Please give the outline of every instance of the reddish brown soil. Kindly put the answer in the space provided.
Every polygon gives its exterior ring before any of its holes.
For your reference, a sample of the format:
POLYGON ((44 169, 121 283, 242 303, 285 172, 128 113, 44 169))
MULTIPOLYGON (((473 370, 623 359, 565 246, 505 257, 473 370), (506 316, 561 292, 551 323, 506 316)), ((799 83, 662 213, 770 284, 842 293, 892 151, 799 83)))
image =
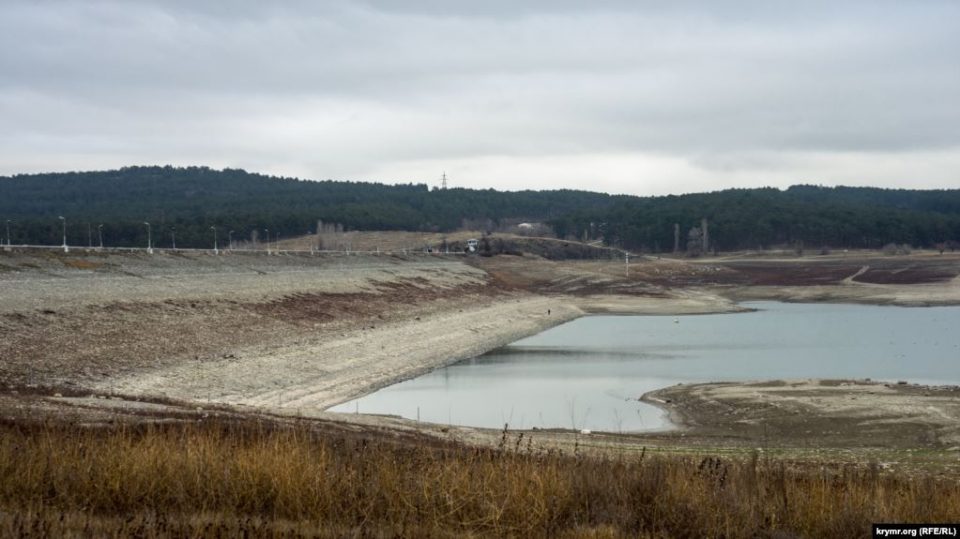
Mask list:
POLYGON ((913 264, 900 268, 872 268, 865 273, 852 279, 857 282, 881 284, 916 284, 946 282, 956 277, 960 272, 960 264, 932 266, 913 264))
POLYGON ((920 284, 946 282, 960 275, 960 264, 954 257, 926 257, 920 262, 910 257, 870 257, 838 260, 811 258, 794 260, 774 260, 722 261, 715 263, 733 272, 718 272, 692 284, 729 284, 763 286, 804 286, 838 284, 847 278, 856 275, 862 268, 867 267, 865 272, 853 278, 854 282, 882 284, 920 284))
POLYGON ((728 284, 770 286, 807 286, 814 285, 835 284, 856 273, 861 266, 848 263, 814 263, 801 265, 796 263, 756 262, 749 262, 743 263, 734 262, 722 264, 735 273, 717 281, 715 284, 728 284))

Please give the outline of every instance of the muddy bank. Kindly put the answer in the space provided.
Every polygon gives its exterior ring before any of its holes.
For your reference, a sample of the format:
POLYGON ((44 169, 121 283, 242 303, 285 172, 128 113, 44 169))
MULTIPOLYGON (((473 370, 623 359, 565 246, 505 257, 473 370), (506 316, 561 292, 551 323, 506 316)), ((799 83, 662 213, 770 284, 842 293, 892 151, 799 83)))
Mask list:
POLYGON ((665 408, 679 429, 673 436, 722 444, 768 447, 924 448, 945 449, 960 449, 960 386, 926 386, 851 380, 791 380, 748 383, 709 383, 672 386, 645 394, 641 400, 665 408))

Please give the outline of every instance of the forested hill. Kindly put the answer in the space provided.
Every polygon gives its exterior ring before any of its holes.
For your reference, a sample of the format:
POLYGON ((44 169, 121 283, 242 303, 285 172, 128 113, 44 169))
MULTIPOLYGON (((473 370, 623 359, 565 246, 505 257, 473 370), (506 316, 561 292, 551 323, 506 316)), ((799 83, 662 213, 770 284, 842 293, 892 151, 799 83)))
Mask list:
MULTIPOLYGON (((390 185, 362 182, 312 181, 267 176, 234 169, 215 170, 204 167, 132 167, 109 171, 41 174, 0 177, 0 218, 17 222, 12 228, 13 243, 61 243, 60 214, 75 226, 68 226, 69 242, 82 245, 88 243, 87 223, 101 224, 112 245, 145 245, 147 220, 156 232, 175 227, 178 246, 209 246, 210 226, 216 225, 221 231, 234 230, 237 238, 249 238, 251 231, 268 229, 287 237, 315 231, 318 219, 342 224, 349 230, 415 230, 448 231, 460 228, 465 220, 520 218, 544 221, 587 209, 601 211, 612 206, 619 196, 571 190, 505 192, 463 189, 431 190, 425 185, 390 185)), ((171 238, 166 232, 154 235, 162 245, 171 238)))
POLYGON ((772 188, 734 189, 710 193, 622 200, 600 211, 586 210, 569 215, 553 223, 558 233, 576 235, 602 235, 607 242, 650 251, 668 251, 673 249, 675 222, 681 226, 681 248, 686 245, 688 231, 706 217, 708 224, 711 250, 761 249, 777 246, 876 248, 892 243, 931 248, 943 243, 960 241, 960 190, 910 190, 799 185, 782 190, 772 188))
POLYGON ((147 220, 152 225, 157 246, 168 246, 170 229, 175 228, 178 246, 209 246, 212 225, 223 233, 233 229, 235 238, 249 238, 252 231, 267 229, 287 237, 314 231, 318 219, 342 224, 349 230, 454 230, 467 221, 516 219, 548 221, 561 236, 600 238, 611 244, 651 251, 672 251, 674 223, 680 224, 685 245, 688 230, 707 217, 712 248, 727 250, 802 243, 808 247, 879 247, 891 242, 927 247, 946 241, 960 241, 960 190, 919 191, 866 188, 795 186, 788 189, 736 189, 684 196, 636 197, 567 190, 506 192, 464 189, 432 190, 425 185, 389 185, 360 182, 311 181, 267 176, 231 169, 219 171, 203 167, 132 167, 111 171, 43 174, 0 177, 0 221, 11 220, 12 243, 60 244, 60 214, 67 219, 70 244, 86 245, 89 229, 101 224, 108 245, 145 245, 147 220))

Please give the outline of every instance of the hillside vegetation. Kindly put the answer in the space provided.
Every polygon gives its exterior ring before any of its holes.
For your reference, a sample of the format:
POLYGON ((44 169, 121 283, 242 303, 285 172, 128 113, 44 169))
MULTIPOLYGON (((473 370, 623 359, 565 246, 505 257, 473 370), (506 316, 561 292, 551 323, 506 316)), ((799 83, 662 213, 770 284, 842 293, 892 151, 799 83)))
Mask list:
POLYGON ((68 242, 74 245, 98 244, 97 226, 101 225, 106 246, 146 246, 147 222, 152 224, 154 246, 170 247, 175 237, 179 247, 211 247, 214 225, 224 241, 231 230, 235 239, 298 236, 316 231, 317 221, 340 224, 347 230, 395 230, 447 232, 467 225, 490 230, 508 221, 529 220, 549 223, 560 237, 603 239, 607 244, 656 252, 674 250, 674 224, 681 228, 681 248, 686 247, 688 231, 706 217, 709 223, 710 249, 728 250, 765 248, 775 245, 803 245, 807 247, 877 248, 890 243, 929 247, 960 240, 960 190, 917 191, 868 188, 795 186, 783 191, 771 188, 730 190, 681 196, 639 197, 567 190, 502 192, 493 190, 431 189, 425 184, 388 185, 377 183, 303 180, 267 176, 234 169, 216 170, 204 167, 131 167, 111 171, 40 174, 0 177, 0 220, 11 220, 12 244, 59 244, 62 240, 61 215, 67 219, 68 242))
POLYGON ((682 249, 686 246, 688 230, 704 218, 708 219, 711 250, 765 249, 778 244, 810 248, 830 247, 857 248, 879 248, 890 243, 929 247, 942 243, 960 240, 960 190, 903 190, 843 187, 829 188, 798 184, 782 191, 774 188, 736 189, 692 195, 625 199, 602 211, 586 210, 570 215, 554 223, 556 230, 563 234, 588 235, 600 234, 608 242, 655 251, 672 251, 674 243, 674 223, 680 224, 682 249))
POLYGON ((605 194, 562 190, 545 192, 524 191, 507 193, 490 190, 453 189, 432 191, 425 185, 388 185, 362 182, 312 181, 266 176, 233 169, 218 171, 203 167, 131 167, 112 171, 22 175, 0 179, 0 218, 14 220, 13 243, 60 243, 62 231, 58 216, 63 215, 69 219, 68 242, 85 246, 88 241, 87 223, 92 223, 93 242, 97 244, 96 227, 102 223, 105 241, 111 245, 147 245, 145 221, 152 223, 156 246, 171 246, 170 228, 175 227, 178 247, 208 247, 213 243, 210 226, 217 225, 222 236, 232 229, 236 237, 249 239, 255 230, 262 239, 266 230, 287 238, 315 231, 318 220, 342 224, 347 230, 404 230, 447 231, 462 227, 464 220, 499 221, 508 217, 528 216, 539 220, 559 217, 578 210, 608 208, 616 198, 605 194))

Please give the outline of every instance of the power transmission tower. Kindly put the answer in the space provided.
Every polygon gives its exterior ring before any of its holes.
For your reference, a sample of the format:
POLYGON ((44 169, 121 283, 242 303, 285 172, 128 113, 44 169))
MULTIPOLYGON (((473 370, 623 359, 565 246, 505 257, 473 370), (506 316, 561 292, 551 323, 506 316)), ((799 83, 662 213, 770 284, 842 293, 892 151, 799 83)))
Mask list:
POLYGON ((447 178, 445 172, 442 174, 441 187, 443 190, 447 190, 448 184, 447 178))

